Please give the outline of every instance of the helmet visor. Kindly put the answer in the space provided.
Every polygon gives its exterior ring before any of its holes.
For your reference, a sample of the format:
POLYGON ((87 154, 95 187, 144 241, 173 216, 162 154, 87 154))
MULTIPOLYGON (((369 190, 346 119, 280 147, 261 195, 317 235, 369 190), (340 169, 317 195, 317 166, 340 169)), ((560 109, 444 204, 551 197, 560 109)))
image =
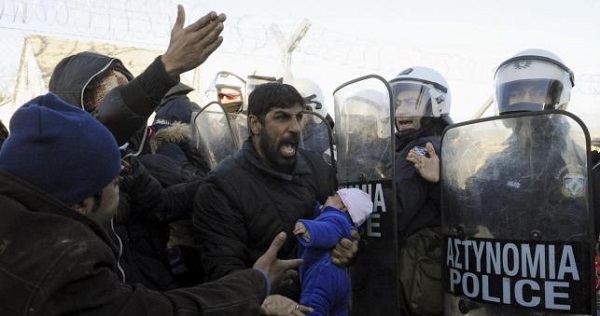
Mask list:
POLYGON ((556 109, 563 89, 562 83, 558 80, 540 79, 528 79, 509 82, 499 85, 496 92, 499 114, 503 114, 515 112, 532 111, 538 111, 552 109, 556 109))
POLYGON ((395 108, 395 117, 415 117, 432 116, 431 109, 431 101, 430 88, 427 86, 416 82, 412 83, 404 81, 403 82, 391 83, 394 96, 395 108))

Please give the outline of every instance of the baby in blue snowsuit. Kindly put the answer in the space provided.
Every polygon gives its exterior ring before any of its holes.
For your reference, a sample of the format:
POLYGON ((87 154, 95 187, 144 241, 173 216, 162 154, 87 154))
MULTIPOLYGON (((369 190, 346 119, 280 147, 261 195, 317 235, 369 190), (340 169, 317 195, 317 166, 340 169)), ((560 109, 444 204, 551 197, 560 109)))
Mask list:
POLYGON ((293 232, 297 237, 301 245, 303 263, 298 270, 302 289, 299 305, 314 307, 314 312, 309 315, 328 315, 345 316, 349 314, 349 305, 351 297, 351 284, 348 270, 334 265, 331 260, 331 251, 341 238, 351 239, 351 231, 357 229, 368 217, 372 213, 373 204, 369 195, 360 189, 355 188, 339 189, 336 194, 328 198, 319 216, 312 220, 301 219, 296 224, 293 232))

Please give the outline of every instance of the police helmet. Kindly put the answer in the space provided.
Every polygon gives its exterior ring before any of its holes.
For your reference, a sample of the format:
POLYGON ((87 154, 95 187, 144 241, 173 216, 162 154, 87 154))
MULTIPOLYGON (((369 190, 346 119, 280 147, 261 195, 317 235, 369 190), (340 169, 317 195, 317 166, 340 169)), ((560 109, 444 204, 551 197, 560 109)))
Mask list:
POLYGON ((527 111, 537 111, 551 109, 566 109, 571 95, 571 91, 574 86, 574 74, 562 61, 559 57, 548 51, 540 49, 529 49, 521 52, 501 63, 496 70, 494 78, 496 104, 498 108, 498 114, 527 111))

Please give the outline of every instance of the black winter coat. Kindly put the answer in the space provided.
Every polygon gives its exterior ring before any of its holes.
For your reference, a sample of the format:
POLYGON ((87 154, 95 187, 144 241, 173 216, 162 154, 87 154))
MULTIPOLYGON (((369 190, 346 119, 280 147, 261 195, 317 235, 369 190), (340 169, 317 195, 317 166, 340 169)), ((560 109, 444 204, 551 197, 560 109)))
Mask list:
POLYGON ((224 160, 212 171, 201 185, 196 196, 193 215, 194 227, 201 243, 202 261, 207 277, 212 280, 217 279, 234 271, 252 266, 258 257, 267 250, 274 237, 280 232, 284 231, 289 235, 286 243, 278 254, 281 259, 297 258, 297 243, 291 232, 297 219, 312 219, 314 215, 313 209, 317 201, 323 203, 328 196, 334 193, 334 173, 332 168, 315 152, 298 149, 296 156, 297 160, 292 174, 285 174, 274 171, 262 161, 249 138, 240 151, 224 160))
POLYGON ((266 295, 267 281, 261 272, 251 269, 240 271, 214 283, 166 292, 156 292, 139 285, 130 285, 122 283, 117 261, 118 250, 104 229, 87 218, 29 184, 7 173, 0 171, 0 275, 0 303, 3 315, 96 315, 100 316, 111 315, 260 315, 259 307, 266 295))
POLYGON ((426 142, 431 142, 434 146, 436 152, 441 160, 440 151, 440 136, 431 136, 418 138, 410 142, 397 153, 396 162, 396 173, 395 177, 396 185, 396 192, 398 212, 398 230, 400 241, 404 241, 407 237, 424 228, 429 227, 441 226, 441 199, 439 183, 431 183, 420 176, 415 169, 414 164, 405 159, 409 152, 416 146, 425 147, 426 142))
POLYGON ((124 178, 121 184, 119 207, 114 224, 114 230, 123 246, 122 254, 120 261, 125 271, 126 283, 140 283, 149 288, 157 290, 166 290, 175 288, 179 286, 171 268, 166 252, 169 235, 169 223, 179 220, 191 218, 194 195, 200 183, 199 181, 175 185, 168 188, 163 188, 159 181, 152 177, 145 168, 134 160, 132 162, 132 172, 124 178))

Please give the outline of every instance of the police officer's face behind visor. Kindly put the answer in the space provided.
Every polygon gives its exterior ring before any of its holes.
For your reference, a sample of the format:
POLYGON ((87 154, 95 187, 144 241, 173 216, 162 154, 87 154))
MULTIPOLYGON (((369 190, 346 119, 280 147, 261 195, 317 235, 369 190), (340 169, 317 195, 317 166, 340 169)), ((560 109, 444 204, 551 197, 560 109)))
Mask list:
POLYGON ((396 99, 396 105, 395 122, 398 132, 401 132, 409 130, 418 130, 420 127, 421 118, 424 114, 425 106, 428 102, 429 98, 425 97, 423 91, 419 90, 414 90, 402 90, 398 92, 396 99))
POLYGON ((523 82, 511 88, 508 92, 508 106, 507 110, 511 110, 511 106, 517 108, 523 106, 529 105, 530 108, 535 108, 538 110, 543 110, 547 105, 551 105, 554 99, 550 96, 547 85, 534 82, 523 82))

